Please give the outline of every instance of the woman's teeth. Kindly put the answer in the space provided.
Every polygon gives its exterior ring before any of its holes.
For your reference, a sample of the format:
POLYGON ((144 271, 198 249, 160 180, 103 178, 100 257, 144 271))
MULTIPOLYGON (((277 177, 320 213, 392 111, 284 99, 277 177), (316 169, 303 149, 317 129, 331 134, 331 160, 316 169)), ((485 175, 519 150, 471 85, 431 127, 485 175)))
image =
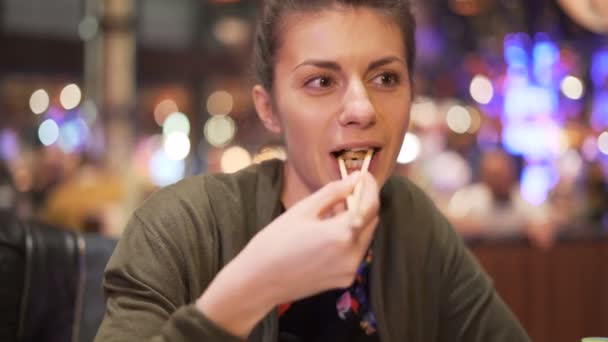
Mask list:
MULTIPOLYGON (((373 155, 373 149, 361 149, 345 150, 336 155, 336 157, 341 164, 344 169, 348 170, 348 174, 349 173, 360 170, 365 166, 365 160, 369 154, 370 160, 373 155)), ((366 166, 369 167, 369 164, 366 166)))

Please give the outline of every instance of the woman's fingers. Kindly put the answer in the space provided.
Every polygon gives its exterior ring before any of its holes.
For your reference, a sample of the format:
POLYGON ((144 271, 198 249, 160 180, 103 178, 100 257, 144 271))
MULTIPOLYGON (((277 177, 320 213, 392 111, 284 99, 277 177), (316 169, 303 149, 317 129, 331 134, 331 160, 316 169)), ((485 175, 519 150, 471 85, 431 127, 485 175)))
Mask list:
POLYGON ((364 228, 369 223, 371 219, 377 216, 379 207, 379 192, 377 183, 371 174, 367 172, 363 172, 360 177, 360 190, 355 199, 357 202, 354 207, 355 212, 353 213, 354 217, 354 224, 355 228, 359 227, 364 228))
POLYGON ((359 172, 356 172, 351 174, 346 178, 342 180, 331 182, 326 185, 298 204, 298 210, 302 210, 307 213, 316 217, 320 218, 333 209, 334 205, 339 203, 345 201, 348 196, 352 194, 355 185, 358 178, 359 172))

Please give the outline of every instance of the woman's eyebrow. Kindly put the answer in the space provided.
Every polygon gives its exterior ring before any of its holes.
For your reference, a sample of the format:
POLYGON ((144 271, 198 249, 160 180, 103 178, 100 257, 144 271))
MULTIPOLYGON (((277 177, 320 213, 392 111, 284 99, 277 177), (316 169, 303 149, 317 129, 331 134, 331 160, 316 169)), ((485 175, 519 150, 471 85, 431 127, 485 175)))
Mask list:
MULTIPOLYGON (((294 71, 302 66, 309 65, 314 66, 319 68, 328 69, 336 71, 340 71, 341 69, 340 65, 336 62, 327 60, 309 59, 297 65, 292 71, 294 71)), ((403 60, 398 57, 394 56, 387 56, 374 61, 370 62, 368 66, 367 71, 395 62, 399 62, 405 66, 406 64, 403 60)))
POLYGON ((368 66, 367 71, 369 71, 382 66, 396 62, 402 63, 405 67, 406 63, 403 60, 395 56, 387 56, 371 62, 368 66))
POLYGON ((300 67, 303 66, 307 65, 311 65, 320 68, 329 69, 337 71, 340 71, 341 69, 340 65, 338 63, 331 61, 324 60, 308 59, 310 60, 306 60, 295 67, 293 70, 294 71, 300 67))

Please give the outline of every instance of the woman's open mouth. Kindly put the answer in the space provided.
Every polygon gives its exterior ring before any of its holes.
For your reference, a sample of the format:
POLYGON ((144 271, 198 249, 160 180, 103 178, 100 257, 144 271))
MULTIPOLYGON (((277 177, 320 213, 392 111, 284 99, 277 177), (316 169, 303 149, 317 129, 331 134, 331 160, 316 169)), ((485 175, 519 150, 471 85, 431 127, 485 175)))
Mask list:
POLYGON ((370 158, 366 163, 370 163, 372 158, 374 154, 381 149, 374 147, 361 147, 359 148, 345 149, 337 151, 331 153, 333 157, 337 160, 339 165, 342 163, 348 174, 357 171, 361 170, 364 165, 366 158, 370 158))

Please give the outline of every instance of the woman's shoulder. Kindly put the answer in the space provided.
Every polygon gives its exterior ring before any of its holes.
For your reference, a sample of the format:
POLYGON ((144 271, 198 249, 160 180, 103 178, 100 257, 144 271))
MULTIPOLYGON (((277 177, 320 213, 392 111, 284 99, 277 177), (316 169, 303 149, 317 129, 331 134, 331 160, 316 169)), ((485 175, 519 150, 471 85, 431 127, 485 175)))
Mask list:
POLYGON ((406 240, 410 241, 427 242, 438 239, 443 239, 452 229, 447 219, 437 207, 433 201, 421 188, 408 178, 400 176, 392 176, 388 180, 382 190, 381 195, 381 202, 384 210, 392 225, 398 227, 397 231, 404 235, 406 240))

